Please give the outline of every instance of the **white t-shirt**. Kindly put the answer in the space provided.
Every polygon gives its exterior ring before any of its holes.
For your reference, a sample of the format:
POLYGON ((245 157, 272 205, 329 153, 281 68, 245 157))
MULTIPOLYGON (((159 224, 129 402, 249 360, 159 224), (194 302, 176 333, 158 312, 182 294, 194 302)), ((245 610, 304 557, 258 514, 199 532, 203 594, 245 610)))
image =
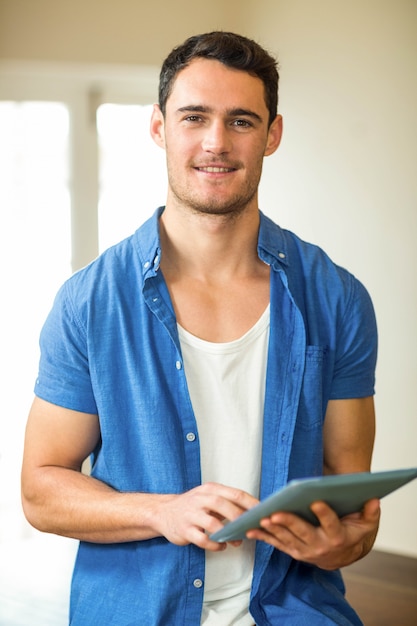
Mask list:
MULTIPOLYGON (((178 326, 186 376, 199 433, 201 458, 202 482, 216 482, 243 489, 258 498, 260 481, 266 369, 269 333, 269 305, 261 317, 247 333, 237 340, 226 343, 214 343, 202 340, 178 326)), ((202 625, 207 626, 248 626, 254 624, 248 609, 254 559, 255 542, 244 540, 239 548, 228 546, 225 551, 217 553, 207 551, 202 625)))

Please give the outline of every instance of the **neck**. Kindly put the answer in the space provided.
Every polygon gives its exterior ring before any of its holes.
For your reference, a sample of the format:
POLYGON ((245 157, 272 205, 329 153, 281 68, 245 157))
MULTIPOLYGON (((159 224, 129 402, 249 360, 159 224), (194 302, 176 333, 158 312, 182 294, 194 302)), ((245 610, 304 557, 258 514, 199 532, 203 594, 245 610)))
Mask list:
POLYGON ((208 279, 215 276, 217 281, 223 277, 243 275, 251 273, 259 262, 257 251, 257 244, 259 225, 259 212, 257 206, 239 214, 219 215, 186 212, 174 209, 168 204, 161 217, 160 222, 162 253, 162 268, 165 273, 172 272, 197 276, 208 279))

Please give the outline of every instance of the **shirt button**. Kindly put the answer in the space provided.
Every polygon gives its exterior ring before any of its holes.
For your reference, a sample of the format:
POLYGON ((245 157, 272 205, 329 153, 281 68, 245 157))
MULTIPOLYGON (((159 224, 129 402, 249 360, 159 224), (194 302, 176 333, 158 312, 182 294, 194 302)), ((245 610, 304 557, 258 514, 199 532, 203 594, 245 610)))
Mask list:
POLYGON ((198 589, 202 587, 203 586, 203 582, 202 580, 197 578, 193 582, 194 587, 198 589))
POLYGON ((144 268, 146 269, 149 268, 150 264, 149 260, 148 262, 147 260, 144 264, 144 268))
POLYGON ((188 432, 186 436, 187 441, 191 442, 195 441, 196 437, 196 435, 192 432, 188 432))
POLYGON ((181 370, 182 366, 181 361, 177 360, 175 365, 177 370, 181 370))
POLYGON ((278 255, 280 259, 285 259, 286 257, 285 253, 281 252, 278 255))

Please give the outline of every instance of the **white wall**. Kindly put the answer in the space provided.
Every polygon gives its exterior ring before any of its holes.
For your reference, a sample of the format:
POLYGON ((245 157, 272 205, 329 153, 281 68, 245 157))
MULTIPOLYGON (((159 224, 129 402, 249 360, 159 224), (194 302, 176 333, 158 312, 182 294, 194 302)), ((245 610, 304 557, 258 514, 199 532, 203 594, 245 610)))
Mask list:
MULTIPOLYGON (((365 283, 373 298, 379 323, 380 347, 376 387, 377 433, 373 470, 417 466, 417 425, 414 393, 417 382, 417 84, 417 3, 412 0, 353 0, 348 3, 336 0, 262 1, 263 12, 255 11, 251 17, 253 30, 269 48, 279 55, 281 63, 281 112, 284 118, 284 137, 279 153, 265 161, 261 206, 282 225, 325 248, 335 261, 351 270, 365 283)), ((417 481, 383 500, 383 515, 377 545, 380 549, 417 556, 417 485, 417 481)))
POLYGON ((36 60, 90 63, 107 63, 160 65, 169 50, 190 35, 220 28, 238 30, 253 0, 215 0, 193 4, 188 0, 116 0, 0 0, 0 57, 18 60, 36 60))

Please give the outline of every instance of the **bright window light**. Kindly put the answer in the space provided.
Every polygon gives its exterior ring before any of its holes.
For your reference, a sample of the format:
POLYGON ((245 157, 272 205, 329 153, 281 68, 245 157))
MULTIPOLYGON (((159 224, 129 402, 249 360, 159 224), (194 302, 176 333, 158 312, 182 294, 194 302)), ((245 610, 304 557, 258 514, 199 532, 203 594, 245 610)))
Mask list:
POLYGON ((10 102, 2 101, 0 105, 0 266, 3 299, 0 311, 0 327, 2 398, 2 418, 0 422, 0 539, 12 539, 25 532, 26 527, 20 506, 20 470, 22 457, 24 428, 33 393, 39 355, 38 340, 40 329, 58 287, 70 273, 70 235, 69 152, 69 115, 67 107, 60 103, 48 102, 10 102))
POLYGON ((155 144, 150 135, 149 128, 152 106, 104 104, 97 110, 97 122, 99 146, 99 247, 101 251, 132 233, 160 206, 166 203, 167 182, 164 151, 155 144))

